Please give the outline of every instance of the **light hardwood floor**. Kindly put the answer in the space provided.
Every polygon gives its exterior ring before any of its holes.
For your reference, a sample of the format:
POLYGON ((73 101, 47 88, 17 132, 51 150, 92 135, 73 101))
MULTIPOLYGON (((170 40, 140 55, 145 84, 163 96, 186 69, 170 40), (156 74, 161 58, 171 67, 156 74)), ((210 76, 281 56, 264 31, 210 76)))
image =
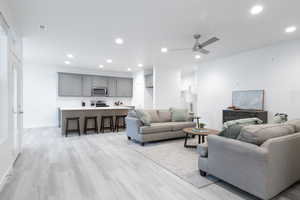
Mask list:
MULTIPOLYGON (((256 199, 226 184, 221 182, 199 189, 188 183, 131 148, 130 145, 120 145, 113 137, 122 137, 126 140, 125 136, 114 133, 110 133, 102 135, 77 136, 65 138, 60 135, 59 129, 52 128, 30 130, 26 134, 24 148, 23 152, 17 161, 13 173, 8 182, 0 193, 0 200, 109 200, 117 199, 144 200, 151 199, 182 200, 186 199, 193 200, 225 200, 256 199)), ((296 185, 275 199, 283 200, 296 200, 300 199, 300 185, 296 185)))

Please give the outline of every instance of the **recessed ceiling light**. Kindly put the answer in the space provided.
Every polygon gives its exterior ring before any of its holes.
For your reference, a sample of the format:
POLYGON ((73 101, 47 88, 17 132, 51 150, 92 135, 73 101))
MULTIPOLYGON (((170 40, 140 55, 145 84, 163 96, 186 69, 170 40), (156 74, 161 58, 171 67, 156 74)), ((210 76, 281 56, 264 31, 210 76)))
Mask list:
POLYGON ((70 54, 65 55, 69 58, 73 58, 75 57, 71 54, 70 54))
POLYGON ((139 65, 138 63, 138 67, 143 67, 143 64, 140 63, 139 65))
POLYGON ((121 38, 116 38, 115 41, 115 43, 120 45, 124 43, 124 40, 121 38))
POLYGON ((71 62, 69 61, 65 61, 63 62, 67 65, 71 64, 71 62))
POLYGON ((162 47, 164 48, 161 48, 161 52, 164 53, 168 52, 168 49, 166 47, 162 47))
POLYGON ((111 59, 107 59, 106 62, 108 63, 112 63, 112 60, 111 59))
POLYGON ((285 31, 287 33, 292 33, 296 31, 297 30, 296 26, 290 26, 286 28, 285 31))
POLYGON ((131 71, 131 68, 126 69, 129 71, 131 71))
POLYGON ((104 68, 104 65, 99 65, 99 68, 102 68, 100 69, 104 68))
POLYGON ((195 59, 200 59, 201 57, 201 55, 195 55, 195 59))
POLYGON ((252 7, 250 11, 250 12, 252 15, 256 15, 262 12, 264 8, 263 7, 262 5, 256 5, 252 7))

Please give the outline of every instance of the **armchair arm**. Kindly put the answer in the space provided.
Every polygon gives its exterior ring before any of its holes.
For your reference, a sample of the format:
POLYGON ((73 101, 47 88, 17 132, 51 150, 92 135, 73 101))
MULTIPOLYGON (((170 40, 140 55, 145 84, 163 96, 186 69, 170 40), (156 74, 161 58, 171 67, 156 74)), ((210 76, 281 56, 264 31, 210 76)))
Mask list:
POLYGON ((269 174, 268 187, 268 191, 271 196, 275 196, 279 192, 285 189, 294 183, 300 180, 300 162, 299 158, 300 142, 300 133, 296 133, 294 134, 285 136, 271 139, 265 142, 261 147, 268 149, 269 155, 269 168, 268 172, 269 174))
POLYGON ((126 117, 126 133, 128 137, 135 139, 139 141, 139 134, 138 136, 140 129, 141 125, 142 127, 142 123, 139 119, 131 117, 126 117))
POLYGON ((266 193, 266 184, 268 180, 268 153, 267 149, 251 144, 235 140, 222 137, 220 136, 212 135, 208 137, 208 172, 215 176, 220 178, 230 183, 259 197, 264 197, 266 193))

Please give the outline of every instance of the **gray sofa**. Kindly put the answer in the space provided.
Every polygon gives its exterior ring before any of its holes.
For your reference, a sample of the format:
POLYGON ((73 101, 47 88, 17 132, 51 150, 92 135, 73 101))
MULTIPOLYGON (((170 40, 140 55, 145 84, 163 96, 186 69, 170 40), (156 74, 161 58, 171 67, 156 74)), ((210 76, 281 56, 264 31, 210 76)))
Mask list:
MULTIPOLYGON (((235 139, 231 139, 219 136, 213 135, 207 137, 207 154, 203 153, 203 149, 200 145, 200 155, 198 165, 202 176, 206 176, 206 173, 213 175, 233 185, 262 199, 270 199, 278 194, 296 182, 300 180, 300 161, 299 157, 300 147, 300 120, 289 123, 294 125, 294 132, 286 134, 283 136, 275 137, 267 140, 259 146, 254 144, 248 143, 235 139)), ((267 129, 260 130, 265 134, 267 129)), ((257 129, 255 134, 260 133, 257 129)), ((256 125, 260 127, 264 125, 256 125)))
POLYGON ((194 127, 197 125, 192 119, 192 114, 184 121, 172 121, 172 110, 156 110, 152 109, 150 110, 142 110, 150 113, 151 117, 151 125, 144 125, 142 121, 139 118, 134 111, 129 112, 126 118, 126 133, 129 140, 133 139, 138 142, 142 145, 147 142, 159 141, 169 139, 177 138, 181 138, 185 136, 185 134, 182 130, 183 128, 194 127))

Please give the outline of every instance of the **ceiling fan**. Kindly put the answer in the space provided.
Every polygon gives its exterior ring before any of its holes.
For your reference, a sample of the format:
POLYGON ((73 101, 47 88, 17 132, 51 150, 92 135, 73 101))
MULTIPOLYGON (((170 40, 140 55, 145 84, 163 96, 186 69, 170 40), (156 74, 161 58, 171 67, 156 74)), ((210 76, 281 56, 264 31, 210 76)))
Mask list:
POLYGON ((215 37, 213 37, 206 41, 202 43, 199 42, 201 41, 199 41, 201 37, 201 35, 199 34, 195 34, 194 33, 193 38, 196 40, 194 46, 191 48, 172 49, 168 50, 171 51, 180 51, 191 50, 195 52, 199 52, 203 54, 207 54, 211 53, 207 50, 203 48, 211 44, 220 40, 219 38, 215 37))

